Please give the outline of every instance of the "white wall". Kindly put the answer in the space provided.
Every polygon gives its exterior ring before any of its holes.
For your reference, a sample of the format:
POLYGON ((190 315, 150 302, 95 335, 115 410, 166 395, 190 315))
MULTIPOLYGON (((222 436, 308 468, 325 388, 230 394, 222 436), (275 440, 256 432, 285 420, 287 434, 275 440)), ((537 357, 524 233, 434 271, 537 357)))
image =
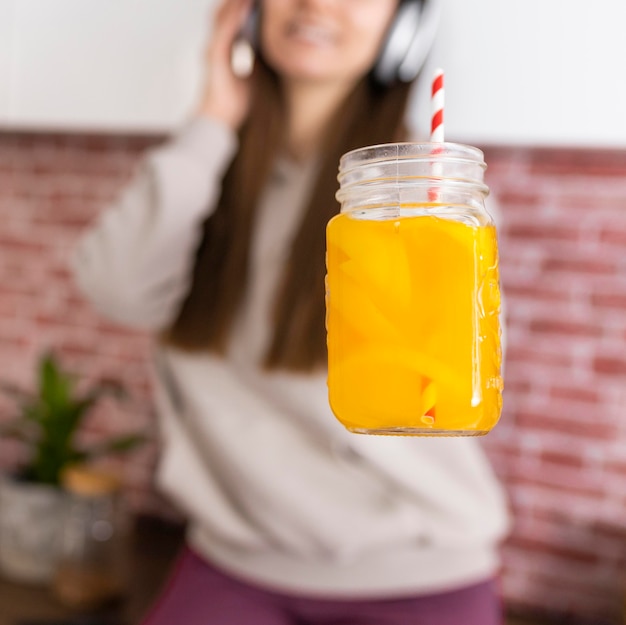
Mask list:
POLYGON ((446 75, 446 128, 448 138, 473 143, 560 145, 597 145, 626 147, 626 1, 622 0, 445 0, 439 38, 432 56, 433 63, 444 68, 446 75))
POLYGON ((9 97, 8 88, 11 82, 11 64, 12 30, 11 25, 13 20, 14 2, 17 0, 1 0, 0 3, 0 119, 7 119, 9 110, 9 97))
POLYGON ((13 69, 10 83, 0 86, 0 102, 7 101, 8 115, 0 123, 10 128, 158 132, 175 127, 189 111, 199 84, 201 54, 209 21, 211 0, 0 0, 0 9, 12 1, 15 5, 12 26, 11 64, 13 69))
MULTIPOLYGON (((446 119, 447 139, 486 144, 626 146, 626 86, 624 66, 626 55, 626 0, 445 0, 439 39, 432 56, 432 65, 442 66, 446 73, 446 119)), ((213 0, 0 0, 0 127, 6 128, 153 132, 171 130, 181 123, 192 109, 200 83, 202 49, 213 0)), ((420 127, 426 127, 430 113, 427 100, 428 78, 413 117, 420 127)))

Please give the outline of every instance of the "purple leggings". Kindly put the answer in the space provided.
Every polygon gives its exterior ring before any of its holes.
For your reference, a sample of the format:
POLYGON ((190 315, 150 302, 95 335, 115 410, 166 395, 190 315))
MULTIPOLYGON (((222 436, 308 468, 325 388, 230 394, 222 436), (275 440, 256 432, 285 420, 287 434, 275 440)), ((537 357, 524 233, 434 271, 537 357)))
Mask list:
POLYGON ((502 608, 494 580, 488 581, 453 591, 412 598, 377 600, 330 600, 306 598, 279 593, 262 589, 233 578, 215 568, 186 548, 179 559, 165 589, 142 625, 423 625, 503 625, 502 608))

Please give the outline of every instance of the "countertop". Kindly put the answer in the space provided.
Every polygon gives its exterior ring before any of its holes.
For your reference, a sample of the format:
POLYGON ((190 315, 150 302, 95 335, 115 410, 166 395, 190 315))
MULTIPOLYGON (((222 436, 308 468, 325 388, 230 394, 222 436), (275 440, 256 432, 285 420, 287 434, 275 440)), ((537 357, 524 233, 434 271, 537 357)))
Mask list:
POLYGON ((67 609, 60 605, 48 588, 15 583, 0 578, 0 625, 136 625, 140 621, 165 580, 171 565, 182 544, 184 531, 182 526, 173 524, 150 518, 139 518, 133 536, 129 578, 131 581, 125 598, 99 614, 82 615, 67 609))

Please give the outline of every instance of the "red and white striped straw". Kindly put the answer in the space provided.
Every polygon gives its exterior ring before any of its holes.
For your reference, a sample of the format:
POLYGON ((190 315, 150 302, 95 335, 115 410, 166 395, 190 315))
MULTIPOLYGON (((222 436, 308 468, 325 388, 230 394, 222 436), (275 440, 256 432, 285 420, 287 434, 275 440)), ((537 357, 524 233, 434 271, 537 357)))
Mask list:
POLYGON ((438 143, 444 142, 444 73, 442 69, 435 69, 432 85, 431 104, 432 108, 431 129, 431 141, 438 143))

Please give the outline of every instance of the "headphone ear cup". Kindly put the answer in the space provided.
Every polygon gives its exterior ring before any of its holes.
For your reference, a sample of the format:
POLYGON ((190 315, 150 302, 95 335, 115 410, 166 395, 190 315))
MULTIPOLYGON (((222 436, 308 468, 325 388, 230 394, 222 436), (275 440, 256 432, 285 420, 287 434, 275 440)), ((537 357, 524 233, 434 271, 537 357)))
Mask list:
POLYGON ((231 51, 231 67, 235 75, 241 78, 245 78, 251 75, 254 66, 255 56, 258 51, 259 41, 259 12, 258 3, 255 3, 238 34, 231 51))
POLYGON ((387 86, 398 80, 405 82, 411 82, 419 72, 433 43, 439 18, 439 0, 408 0, 402 2, 390 27, 378 59, 372 71, 372 75, 375 82, 383 86, 387 86))

